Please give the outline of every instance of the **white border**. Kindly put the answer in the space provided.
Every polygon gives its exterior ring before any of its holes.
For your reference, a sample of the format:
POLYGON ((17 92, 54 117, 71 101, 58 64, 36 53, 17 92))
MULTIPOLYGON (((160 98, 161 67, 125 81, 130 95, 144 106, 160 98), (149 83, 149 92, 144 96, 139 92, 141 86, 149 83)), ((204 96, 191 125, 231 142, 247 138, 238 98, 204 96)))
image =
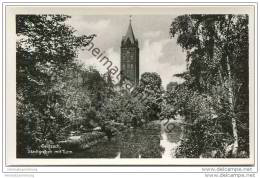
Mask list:
MULTIPOLYGON (((253 164, 252 160, 254 157, 252 157, 251 158, 246 160, 246 162, 245 159, 231 159, 227 160, 219 159, 194 159, 179 159, 177 160, 184 161, 183 164, 177 163, 173 165, 193 165, 191 164, 200 165, 202 164, 207 165, 215 165, 220 161, 221 164, 242 165, 240 161, 245 161, 244 164, 253 164)), ((49 159, 45 161, 41 159, 33 159, 30 165, 39 165, 39 163, 44 163, 50 165, 50 162, 54 163, 55 165, 61 165, 59 160, 55 159, 51 160, 49 159)), ((20 162, 20 160, 16 160, 13 162, 14 160, 10 160, 8 155, 8 164, 11 165, 17 165, 17 162, 19 165, 24 164, 24 161, 20 162)), ((79 160, 77 159, 73 159, 73 165, 79 165, 76 163, 78 163, 85 165, 89 163, 89 159, 87 162, 81 159, 77 162, 79 160)), ((9 92, 15 88, 11 87, 10 89, 11 84, 9 82, 8 84, 10 78, 9 78, 5 81, 7 82, 6 84, 8 89, 7 91, 9 92)), ((9 69, 8 61, 9 62, 13 60, 7 60, 7 75, 10 71, 10 74, 16 70, 9 69)), ((145 161, 146 163, 144 164, 151 164, 150 162, 151 160, 156 161, 158 161, 155 159, 149 159, 145 161)), ((111 164, 111 159, 107 160, 104 160, 104 162, 102 164, 106 163, 111 164)), ((8 147, 8 151, 13 151, 10 153, 13 154, 16 152, 12 152, 15 151, 10 149, 13 149, 8 147)), ((11 126, 8 130, 7 128, 8 135, 9 133, 9 131, 13 130, 11 126)), ((252 139, 254 143, 254 137, 250 137, 250 144, 251 143, 252 139)), ((129 164, 129 160, 131 162, 134 160, 132 159, 128 160, 125 160, 128 162, 125 164, 129 164)), ((148 169, 152 172, 156 170, 157 169, 151 168, 153 169, 148 169)), ((233 11, 237 13, 238 11, 237 9, 233 10, 233 11)), ((12 39, 12 36, 10 36, 6 39, 12 39)), ((251 80, 250 80, 252 85, 255 82, 251 80)), ((126 5, 125 3, 121 4, 119 2, 119 5, 126 5)), ((68 160, 68 159, 64 161, 70 162, 72 161, 68 160)), ((94 160, 95 164, 97 164, 97 162, 95 162, 99 160, 94 160)), ((162 164, 168 164, 170 163, 164 162, 162 164)), ((10 142, 14 139, 8 139, 10 142)), ((121 166, 123 164, 121 160, 120 161, 121 166)), ((166 171, 168 169, 166 168, 162 168, 166 171)), ((14 125, 16 124, 12 122, 11 122, 10 123, 14 125)), ((182 5, 184 4, 178 3, 178 5, 182 5)), ((215 8, 210 12, 212 12, 217 8, 215 8)), ((250 38, 253 42, 255 40, 251 38, 250 38)), ((86 5, 84 3, 80 5, 86 5)), ((233 5, 231 2, 229 5, 233 5)), ((250 124, 252 123, 250 118, 250 124)), ((26 162, 27 166, 29 162, 26 162)), ((131 163, 134 164, 136 164, 136 162, 131 163)), ((62 3, 65 5, 69 5, 65 3, 66 4, 62 3)), ((231 10, 230 8, 226 10, 231 10)), ((15 113, 13 109, 12 111, 14 113, 15 113)), ((10 112, 6 112, 9 114, 10 114, 10 112)), ((8 146, 9 145, 9 141, 7 145, 8 146)), ((33 11, 34 10, 30 11, 32 13, 33 11)), ((61 4, 57 4, 55 5, 59 5, 61 4)), ((157 5, 159 4, 155 4, 153 5, 157 5)), ((163 4, 161 5, 165 5, 167 4, 163 4)), ((203 5, 207 5, 209 4, 205 4, 203 5)), ((256 22, 256 18, 255 21, 253 22, 256 22)), ((250 49, 252 50, 251 46, 250 49)), ((10 126, 9 124, 6 125, 10 126)), ((208 7, 207 10, 209 10, 208 7)), ((61 11, 59 10, 58 10, 59 12, 61 11)), ((13 103, 11 102, 10 102, 11 104, 13 103)), ((71 164, 72 163, 68 164, 71 165, 71 164)), ((193 4, 195 3, 190 3, 193 4)), ((39 5, 41 4, 36 4, 39 5)), ((203 4, 198 4, 201 5, 203 4)), ((11 55, 13 54, 8 54, 11 55)), ((251 72, 253 71, 252 69, 251 72)), ((139 159, 138 162, 140 161, 139 159)), ((109 168, 108 171, 110 170, 109 168)))

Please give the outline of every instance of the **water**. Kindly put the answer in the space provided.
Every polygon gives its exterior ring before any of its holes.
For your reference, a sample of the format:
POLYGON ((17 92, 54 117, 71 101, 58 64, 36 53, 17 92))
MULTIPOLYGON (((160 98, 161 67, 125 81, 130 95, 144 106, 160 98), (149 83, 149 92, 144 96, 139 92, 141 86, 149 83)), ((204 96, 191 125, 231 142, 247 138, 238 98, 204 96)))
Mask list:
POLYGON ((162 126, 161 135, 160 146, 164 148, 164 152, 162 152, 162 158, 174 158, 175 156, 175 151, 178 145, 178 141, 180 140, 181 130, 179 127, 175 127, 171 132, 167 132, 167 129, 164 129, 162 126))
POLYGON ((100 143, 90 148, 80 152, 72 154, 68 157, 81 158, 112 158, 116 159, 129 158, 174 158, 174 152, 176 148, 178 142, 180 138, 181 131, 179 127, 175 127, 169 134, 162 124, 157 124, 157 127, 153 127, 133 129, 129 129, 123 132, 112 138, 112 140, 100 143))

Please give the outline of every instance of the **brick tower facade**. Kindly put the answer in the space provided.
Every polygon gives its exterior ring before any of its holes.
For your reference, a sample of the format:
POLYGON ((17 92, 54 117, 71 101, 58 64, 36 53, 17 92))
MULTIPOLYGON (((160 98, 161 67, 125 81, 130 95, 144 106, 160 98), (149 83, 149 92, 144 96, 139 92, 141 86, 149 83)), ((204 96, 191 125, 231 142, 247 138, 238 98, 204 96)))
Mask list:
POLYGON ((124 78, 126 78, 135 84, 138 84, 139 80, 139 52, 138 41, 135 37, 133 31, 131 22, 131 18, 130 21, 127 32, 125 36, 123 36, 121 43, 121 59, 120 63, 121 67, 121 70, 124 76, 124 78))

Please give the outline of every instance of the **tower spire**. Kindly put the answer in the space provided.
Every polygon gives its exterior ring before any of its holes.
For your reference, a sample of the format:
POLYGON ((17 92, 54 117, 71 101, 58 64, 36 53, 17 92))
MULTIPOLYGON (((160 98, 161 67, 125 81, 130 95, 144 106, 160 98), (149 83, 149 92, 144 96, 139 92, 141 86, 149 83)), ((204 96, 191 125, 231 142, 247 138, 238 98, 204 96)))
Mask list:
POLYGON ((132 24, 131 23, 132 19, 132 15, 130 15, 129 18, 129 24, 125 37, 124 35, 124 40, 125 42, 128 38, 129 39, 131 43, 135 43, 136 40, 133 32, 132 24))

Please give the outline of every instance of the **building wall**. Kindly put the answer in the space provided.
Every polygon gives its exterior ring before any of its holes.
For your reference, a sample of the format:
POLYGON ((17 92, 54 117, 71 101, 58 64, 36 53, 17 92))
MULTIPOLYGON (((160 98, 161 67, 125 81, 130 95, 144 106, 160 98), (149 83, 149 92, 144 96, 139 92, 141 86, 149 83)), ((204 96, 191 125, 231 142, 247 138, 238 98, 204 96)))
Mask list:
POLYGON ((137 42, 136 44, 132 45, 122 44, 121 47, 121 70, 126 77, 130 80, 136 84, 139 82, 139 50, 137 42))

